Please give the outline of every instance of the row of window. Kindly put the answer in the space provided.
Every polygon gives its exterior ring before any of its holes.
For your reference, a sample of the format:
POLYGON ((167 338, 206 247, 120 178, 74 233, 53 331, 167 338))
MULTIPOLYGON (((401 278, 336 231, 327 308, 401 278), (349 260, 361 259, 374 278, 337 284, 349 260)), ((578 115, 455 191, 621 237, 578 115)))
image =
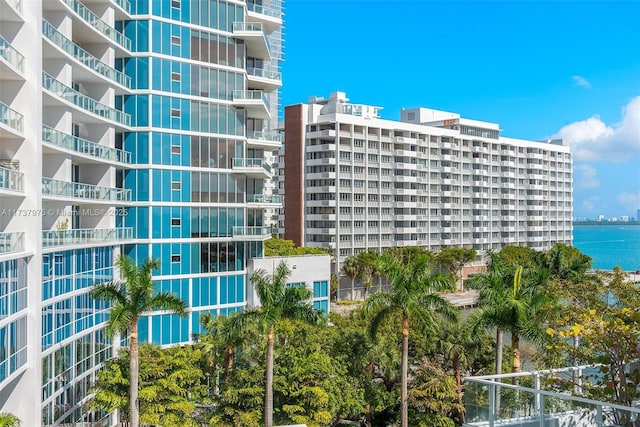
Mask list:
POLYGON ((26 363, 27 353, 27 317, 23 316, 0 328, 0 383, 15 372, 26 363))
POLYGON ((10 315, 17 313, 26 308, 27 300, 27 264, 26 259, 23 258, 0 262, 0 320, 10 315))

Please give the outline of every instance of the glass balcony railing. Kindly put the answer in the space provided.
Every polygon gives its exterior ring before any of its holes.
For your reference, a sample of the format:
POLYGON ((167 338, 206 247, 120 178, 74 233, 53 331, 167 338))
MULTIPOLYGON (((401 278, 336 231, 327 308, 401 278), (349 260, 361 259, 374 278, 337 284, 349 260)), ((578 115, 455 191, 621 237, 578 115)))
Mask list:
POLYGON ((70 87, 65 85, 45 72, 44 71, 42 80, 43 88, 87 111, 91 113, 119 123, 125 126, 130 126, 131 120, 130 115, 114 108, 103 104, 81 93, 70 87))
POLYGON ((8 126, 21 133, 22 133, 24 128, 23 121, 23 115, 17 112, 6 105, 0 101, 0 122, 8 126))
POLYGON ((232 233, 234 237, 269 237, 271 234, 271 227, 253 226, 234 226, 232 229, 232 233))
POLYGON ((262 159, 258 158, 233 158, 233 168, 247 168, 264 169, 267 173, 271 173, 271 166, 262 159))
POLYGON ((86 22, 110 39, 122 47, 127 50, 131 50, 131 40, 115 29, 103 21, 88 8, 78 0, 65 0, 63 1, 86 22))
POLYGON ((255 194, 247 195, 247 203, 263 203, 282 204, 283 200, 282 195, 271 195, 255 194))
POLYGON ((124 10, 130 15, 131 13, 131 6, 129 1, 127 0, 111 0, 116 4, 120 7, 120 8, 124 10))
POLYGON ((71 135, 58 131, 43 124, 42 133, 42 141, 83 154, 106 160, 130 164, 131 162, 131 153, 126 151, 106 146, 71 135))
POLYGON ((252 12, 265 15, 279 19, 281 18, 281 10, 272 6, 255 4, 256 3, 247 2, 247 9, 252 12))
POLYGON ((24 177, 23 173, 2 167, 0 167, 0 189, 5 189, 20 192, 24 191, 23 185, 23 181, 24 177))
POLYGON ((271 51, 270 43, 268 38, 265 33, 263 24, 259 23, 251 22, 234 22, 232 26, 233 32, 244 32, 261 33, 262 36, 266 45, 267 50, 271 51))
POLYGON ((2 57, 13 66, 22 73, 24 72, 24 56, 17 51, 10 43, 1 36, 0 37, 0 56, 2 57))
POLYGON ((133 228, 127 228, 93 229, 52 230, 43 231, 43 248, 51 247, 97 243, 112 243, 116 244, 121 241, 133 240, 133 228))
POLYGON ((49 22, 43 19, 43 35, 54 44, 83 64, 94 71, 119 84, 131 89, 131 81, 130 77, 103 62, 83 49, 54 28, 49 22))
POLYGON ((74 198, 88 200, 103 201, 126 202, 131 201, 131 190, 124 189, 98 186, 94 185, 64 181, 43 177, 42 180, 42 194, 50 196, 68 198, 74 198))
POLYGON ((0 254, 5 254, 15 252, 24 251, 24 232, 15 232, 13 233, 0 233, 0 254))
POLYGON ((280 134, 276 132, 254 131, 247 131, 247 138, 251 139, 267 141, 272 142, 276 142, 281 143, 282 139, 280 134))
POLYGON ((247 67, 247 73, 252 76, 281 81, 281 73, 276 71, 253 67, 247 67))
POLYGON ((270 108, 270 104, 266 96, 262 90, 234 90, 232 93, 233 101, 254 100, 261 100, 264 104, 268 111, 270 108))

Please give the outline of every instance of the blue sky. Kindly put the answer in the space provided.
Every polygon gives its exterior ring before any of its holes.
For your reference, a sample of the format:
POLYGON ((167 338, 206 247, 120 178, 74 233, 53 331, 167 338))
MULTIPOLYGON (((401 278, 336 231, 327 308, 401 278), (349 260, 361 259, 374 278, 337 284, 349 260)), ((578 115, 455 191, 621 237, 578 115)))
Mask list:
POLYGON ((640 204, 640 1, 514 1, 304 0, 285 0, 285 55, 282 96, 283 105, 305 102, 309 96, 327 96, 334 90, 345 91, 352 102, 381 106, 383 118, 399 120, 400 109, 421 106, 457 112, 464 117, 499 123, 505 136, 538 140, 560 135, 569 142, 574 153, 574 216, 635 216, 640 204))

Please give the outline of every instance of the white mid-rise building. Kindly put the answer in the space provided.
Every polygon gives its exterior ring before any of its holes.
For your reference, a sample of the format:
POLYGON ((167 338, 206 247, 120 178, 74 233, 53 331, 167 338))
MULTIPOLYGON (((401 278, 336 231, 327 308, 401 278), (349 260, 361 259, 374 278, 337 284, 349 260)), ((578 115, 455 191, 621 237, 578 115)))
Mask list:
POLYGON ((335 268, 337 273, 344 258, 370 248, 380 251, 395 246, 420 246, 435 251, 445 247, 474 247, 479 253, 509 245, 521 245, 543 250, 558 242, 572 244, 572 158, 569 147, 561 140, 531 141, 500 136, 499 124, 466 119, 455 113, 423 108, 402 110, 401 121, 381 120, 378 107, 348 103, 344 93, 335 92, 328 99, 311 98, 308 103, 286 106, 285 111, 285 144, 280 156, 280 192, 285 196, 280 232, 299 245, 332 248, 339 261, 335 268))

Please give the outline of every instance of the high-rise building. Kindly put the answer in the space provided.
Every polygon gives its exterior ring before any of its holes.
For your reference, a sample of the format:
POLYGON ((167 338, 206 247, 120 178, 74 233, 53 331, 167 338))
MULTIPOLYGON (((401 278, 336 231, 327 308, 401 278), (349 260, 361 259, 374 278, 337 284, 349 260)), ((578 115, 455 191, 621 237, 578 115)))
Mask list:
POLYGON ((140 321, 140 339, 160 344, 187 343, 198 330, 201 312, 223 314, 246 307, 248 291, 247 268, 249 258, 262 256, 263 241, 271 235, 265 220, 265 209, 277 207, 280 199, 267 191, 272 172, 265 155, 281 146, 277 125, 282 49, 282 13, 280 0, 29 0, 0 0, 0 412, 12 412, 27 426, 68 424, 104 420, 105 414, 85 414, 82 407, 98 369, 118 348, 104 334, 107 305, 93 301, 87 294, 92 284, 115 278, 114 259, 124 253, 139 261, 150 256, 161 259, 160 271, 153 273, 162 291, 172 291, 189 303, 190 312, 187 318, 151 314, 140 321))
POLYGON ((379 115, 379 107, 348 103, 344 93, 336 92, 329 99, 311 98, 308 103, 286 106, 285 111, 285 143, 280 156, 280 191, 284 196, 283 216, 285 226, 279 231, 299 245, 332 248, 339 261, 335 264, 336 274, 345 258, 370 248, 380 251, 393 246, 420 246, 435 251, 445 247, 473 247, 480 253, 507 245, 520 245, 542 250, 558 242, 572 244, 572 160, 569 148, 562 140, 532 141, 502 137, 498 124, 461 118, 459 114, 423 108, 402 110, 401 121, 382 120, 379 115))

